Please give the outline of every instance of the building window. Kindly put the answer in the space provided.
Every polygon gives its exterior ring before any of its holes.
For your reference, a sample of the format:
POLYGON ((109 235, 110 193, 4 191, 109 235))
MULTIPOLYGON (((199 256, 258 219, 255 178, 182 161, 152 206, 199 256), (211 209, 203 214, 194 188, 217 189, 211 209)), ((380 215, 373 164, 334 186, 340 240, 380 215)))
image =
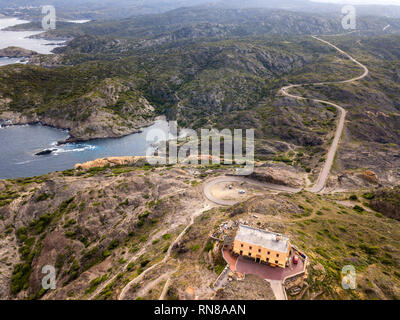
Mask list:
POLYGON ((258 249, 259 254, 261 251, 261 249, 258 249))
POLYGON ((276 254, 276 257, 279 257, 279 254, 276 254))
POLYGON ((244 245, 242 243, 241 245, 242 249, 244 245))
POLYGON ((268 255, 270 255, 270 252, 268 250, 268 255))
POLYGON ((252 250, 252 247, 250 245, 249 250, 252 250))
POLYGON ((275 264, 278 264, 278 260, 275 260, 275 264))
POLYGON ((249 256, 251 256, 251 253, 249 253, 249 256))

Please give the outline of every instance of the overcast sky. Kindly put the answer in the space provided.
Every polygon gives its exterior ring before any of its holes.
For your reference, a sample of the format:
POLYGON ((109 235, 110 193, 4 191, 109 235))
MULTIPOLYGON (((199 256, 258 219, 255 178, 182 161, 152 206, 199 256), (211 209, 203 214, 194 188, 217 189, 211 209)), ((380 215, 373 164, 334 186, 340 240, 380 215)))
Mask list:
POLYGON ((354 4, 378 4, 385 5, 389 4, 394 5, 400 5, 400 0, 312 0, 310 1, 318 2, 335 3, 354 4))

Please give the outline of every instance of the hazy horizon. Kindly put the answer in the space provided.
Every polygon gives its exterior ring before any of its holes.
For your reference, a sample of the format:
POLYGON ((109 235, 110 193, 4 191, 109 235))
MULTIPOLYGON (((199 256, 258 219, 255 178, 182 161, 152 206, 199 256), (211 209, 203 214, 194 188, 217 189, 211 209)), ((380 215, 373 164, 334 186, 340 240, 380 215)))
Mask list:
POLYGON ((324 3, 343 4, 363 5, 396 5, 400 6, 400 0, 309 0, 313 2, 324 3))

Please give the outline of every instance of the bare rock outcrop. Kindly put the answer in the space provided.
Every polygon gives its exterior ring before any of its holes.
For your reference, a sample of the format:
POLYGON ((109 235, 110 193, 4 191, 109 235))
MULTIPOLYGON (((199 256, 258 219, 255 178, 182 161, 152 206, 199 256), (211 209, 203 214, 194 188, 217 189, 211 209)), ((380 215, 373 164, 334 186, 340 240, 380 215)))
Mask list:
POLYGON ((251 174, 251 178, 259 181, 274 184, 293 187, 295 188, 303 186, 303 175, 295 170, 294 168, 287 166, 283 164, 267 164, 264 166, 255 168, 254 172, 251 174))

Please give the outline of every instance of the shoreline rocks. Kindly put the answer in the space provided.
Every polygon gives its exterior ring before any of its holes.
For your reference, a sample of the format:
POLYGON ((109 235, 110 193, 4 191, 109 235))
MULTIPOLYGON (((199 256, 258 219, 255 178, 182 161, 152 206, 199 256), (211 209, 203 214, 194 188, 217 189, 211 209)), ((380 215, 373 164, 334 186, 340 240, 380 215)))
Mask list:
POLYGON ((57 150, 55 149, 46 149, 44 150, 39 152, 34 155, 39 156, 48 155, 52 153, 54 153, 52 152, 57 150))
POLYGON ((58 141, 57 145, 63 145, 69 143, 77 143, 90 141, 100 139, 108 139, 121 138, 128 135, 142 132, 143 128, 153 125, 155 121, 156 117, 149 119, 142 119, 137 121, 136 126, 130 128, 126 127, 118 128, 108 128, 100 125, 101 119, 100 117, 96 123, 87 123, 88 126, 89 124, 97 129, 90 134, 84 130, 81 130, 82 126, 80 123, 64 119, 59 119, 39 116, 35 114, 29 115, 11 111, 3 111, 0 115, 0 122, 2 122, 4 126, 19 125, 32 125, 39 124, 57 129, 68 131, 69 137, 64 140, 58 141))

